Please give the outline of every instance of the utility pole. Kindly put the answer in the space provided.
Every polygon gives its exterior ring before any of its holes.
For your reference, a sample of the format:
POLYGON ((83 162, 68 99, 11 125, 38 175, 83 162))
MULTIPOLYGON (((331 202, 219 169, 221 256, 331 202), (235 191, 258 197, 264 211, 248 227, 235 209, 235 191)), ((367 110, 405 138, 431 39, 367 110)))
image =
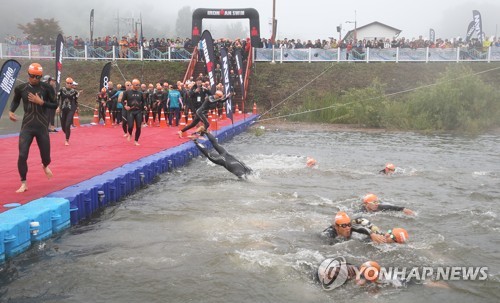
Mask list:
POLYGON ((354 23, 354 37, 353 39, 355 44, 357 41, 357 25, 356 10, 355 11, 355 20, 353 21, 346 21, 346 23, 354 23))
POLYGON ((276 63, 274 57, 275 46, 276 28, 275 9, 276 11, 276 0, 273 0, 273 4, 272 19, 272 35, 271 39, 272 47, 272 61, 269 63, 274 64, 276 63))
POLYGON ((355 24, 354 39, 356 43, 357 41, 357 22, 356 9, 355 12, 355 19, 354 24, 355 24))
POLYGON ((276 0, 273 0, 273 4, 272 19, 272 32, 271 43, 274 45, 276 37, 276 20, 275 16, 276 6, 276 0))

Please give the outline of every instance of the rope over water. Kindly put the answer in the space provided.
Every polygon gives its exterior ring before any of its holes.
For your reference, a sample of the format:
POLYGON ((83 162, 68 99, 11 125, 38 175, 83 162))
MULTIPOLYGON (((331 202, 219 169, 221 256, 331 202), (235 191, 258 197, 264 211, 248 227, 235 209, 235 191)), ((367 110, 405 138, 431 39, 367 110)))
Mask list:
MULTIPOLYGON (((500 69, 500 67, 496 67, 490 69, 467 75, 444 81, 421 86, 414 88, 404 90, 384 95, 386 97, 397 95, 414 91, 435 86, 444 83, 455 81, 469 77, 493 71, 500 69)), ((320 111, 337 107, 350 105, 355 102, 350 102, 348 103, 338 104, 334 104, 330 106, 325 107, 316 109, 310 109, 300 112, 268 118, 263 119, 261 118, 257 121, 261 122, 289 117, 314 112, 320 111)), ((333 65, 332 63, 331 65, 310 81, 274 106, 262 114, 261 117, 269 113, 271 111, 311 84, 314 81, 326 73, 333 65)), ((377 99, 382 97, 378 96, 377 97, 369 98, 362 101, 367 101, 377 99)))

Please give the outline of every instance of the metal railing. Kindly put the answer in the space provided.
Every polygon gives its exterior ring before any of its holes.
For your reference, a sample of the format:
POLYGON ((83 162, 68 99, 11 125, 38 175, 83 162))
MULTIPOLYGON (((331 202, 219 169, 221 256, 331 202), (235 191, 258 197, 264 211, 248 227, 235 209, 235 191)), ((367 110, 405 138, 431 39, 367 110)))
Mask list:
MULTIPOLYGON (((106 48, 89 46, 77 47, 70 46, 63 49, 63 59, 88 60, 137 60, 141 61, 146 60, 169 61, 190 61, 192 54, 192 50, 188 50, 184 48, 170 47, 163 47, 151 49, 142 47, 136 48, 128 48, 124 51, 120 51, 119 47, 111 46, 106 48)), ((48 45, 15 45, 0 43, 0 59, 18 58, 35 59, 50 59, 55 57, 55 47, 48 45)))
POLYGON ((381 62, 463 62, 485 62, 500 61, 500 47, 491 46, 487 48, 447 48, 443 49, 439 48, 420 48, 416 49, 404 48, 388 48, 384 49, 366 48, 354 48, 350 50, 338 48, 334 49, 317 49, 313 48, 301 49, 273 48, 272 49, 254 48, 254 61, 257 62, 309 62, 381 62))

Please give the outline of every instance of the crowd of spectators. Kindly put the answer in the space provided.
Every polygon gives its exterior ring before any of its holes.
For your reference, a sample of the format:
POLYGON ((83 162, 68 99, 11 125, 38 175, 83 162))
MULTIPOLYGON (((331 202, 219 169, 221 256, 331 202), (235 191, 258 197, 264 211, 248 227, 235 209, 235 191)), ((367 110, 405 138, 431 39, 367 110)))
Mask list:
MULTIPOLYGON (((338 40, 334 38, 324 39, 309 40, 305 41, 290 39, 276 40, 274 44, 274 48, 300 49, 305 48, 328 49, 334 49, 339 48, 343 49, 356 48, 375 48, 379 49, 390 48, 408 48, 412 49, 425 48, 455 48, 459 47, 464 48, 476 48, 493 46, 500 47, 500 40, 495 37, 487 38, 482 44, 476 37, 467 42, 463 38, 451 39, 444 39, 439 38, 434 41, 428 40, 419 35, 419 39, 408 39, 404 37, 391 39, 387 38, 378 38, 358 40, 348 39, 338 40)), ((261 38, 261 48, 272 48, 274 43, 269 39, 261 38)))
MULTIPOLYGON (((299 49, 306 48, 327 49, 372 48, 407 48, 414 49, 430 47, 431 48, 476 48, 493 46, 500 47, 500 40, 495 37, 491 37, 482 43, 476 38, 467 41, 461 38, 451 39, 443 39, 439 38, 434 41, 419 36, 418 38, 409 39, 404 37, 391 39, 387 38, 378 38, 357 40, 349 39, 344 39, 340 40, 335 38, 310 40, 292 39, 285 38, 276 40, 274 44, 275 48, 299 49)), ((153 49, 181 48, 190 49, 194 47, 190 38, 143 38, 140 43, 136 37, 123 36, 119 39, 115 36, 95 37, 92 42, 87 38, 76 36, 65 36, 66 45, 79 49, 86 47, 101 48, 108 51, 114 47, 121 49, 120 56, 125 55, 127 49, 138 49, 141 44, 145 51, 153 49)), ((25 45, 29 44, 40 45, 51 45, 55 43, 53 37, 47 41, 42 37, 36 38, 18 37, 9 35, 4 38, 4 43, 12 45, 25 45)), ((272 48, 273 46, 270 39, 262 38, 258 48, 272 48)), ((223 39, 224 43, 228 43, 227 47, 237 42, 241 45, 246 43, 246 40, 234 39, 236 40, 223 39)))

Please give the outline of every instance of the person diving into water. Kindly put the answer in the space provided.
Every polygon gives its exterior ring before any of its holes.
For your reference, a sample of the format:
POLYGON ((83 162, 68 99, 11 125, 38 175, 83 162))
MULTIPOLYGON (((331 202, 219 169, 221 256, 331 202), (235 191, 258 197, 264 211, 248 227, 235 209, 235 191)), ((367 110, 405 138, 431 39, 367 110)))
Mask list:
POLYGON ((241 161, 237 159, 232 155, 227 152, 223 147, 219 145, 216 138, 212 134, 207 131, 204 126, 200 126, 197 130, 196 134, 197 133, 201 136, 206 136, 213 146, 216 152, 210 150, 205 146, 199 142, 198 137, 193 137, 192 139, 198 149, 212 162, 218 165, 222 166, 235 175, 241 179, 252 173, 252 169, 247 166, 241 161))

